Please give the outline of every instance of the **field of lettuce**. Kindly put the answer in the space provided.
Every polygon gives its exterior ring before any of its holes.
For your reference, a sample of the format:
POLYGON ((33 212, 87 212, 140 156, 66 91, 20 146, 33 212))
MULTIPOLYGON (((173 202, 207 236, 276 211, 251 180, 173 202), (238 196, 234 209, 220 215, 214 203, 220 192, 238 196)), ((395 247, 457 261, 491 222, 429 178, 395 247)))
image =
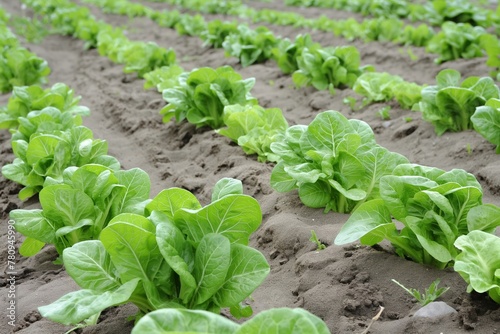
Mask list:
POLYGON ((405 0, 224 0, 0 0, 0 210, 2 333, 262 333, 498 333, 500 326, 500 209, 500 11, 486 1, 440 0, 414 2, 405 0))

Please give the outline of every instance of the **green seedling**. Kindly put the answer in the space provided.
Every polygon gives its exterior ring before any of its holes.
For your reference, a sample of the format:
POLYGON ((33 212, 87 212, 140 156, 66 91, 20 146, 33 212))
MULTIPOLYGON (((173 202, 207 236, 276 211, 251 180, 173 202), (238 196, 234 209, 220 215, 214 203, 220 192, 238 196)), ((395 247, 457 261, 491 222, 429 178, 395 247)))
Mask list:
POLYGON ((351 110, 352 111, 356 111, 360 109, 356 106, 357 100, 355 98, 351 97, 345 97, 343 100, 343 102, 344 104, 349 106, 351 110))
POLYGON ((311 236, 309 240, 317 245, 317 249, 316 250, 318 251, 326 249, 326 245, 321 242, 318 238, 314 230, 311 230, 311 236))
POLYGON ((467 143, 466 148, 467 153, 469 156, 472 155, 472 151, 473 151, 471 147, 470 143, 467 143))
POLYGON ((382 119, 383 120, 390 120, 391 117, 390 116, 389 112, 391 109, 391 107, 390 106, 386 106, 378 111, 377 113, 382 119))
POLYGON ((447 291, 450 287, 441 288, 437 288, 440 282, 439 278, 430 284, 429 288, 426 288, 424 294, 422 294, 416 289, 411 288, 407 288, 397 281, 393 279, 391 280, 398 285, 406 291, 411 295, 423 306, 424 306, 434 301, 447 291))
POLYGON ((406 123, 408 123, 414 120, 413 119, 412 117, 405 117, 404 119, 406 123))

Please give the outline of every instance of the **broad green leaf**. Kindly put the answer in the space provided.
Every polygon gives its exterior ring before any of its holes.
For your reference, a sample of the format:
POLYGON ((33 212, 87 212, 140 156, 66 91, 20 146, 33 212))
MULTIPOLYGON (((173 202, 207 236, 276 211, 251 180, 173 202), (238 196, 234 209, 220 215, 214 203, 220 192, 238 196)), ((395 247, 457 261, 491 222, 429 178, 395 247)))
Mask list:
POLYGON ((193 262, 191 247, 184 238, 184 236, 180 230, 171 224, 167 223, 161 223, 157 225, 156 239, 161 253, 164 259, 177 274, 179 276, 180 286, 179 298, 186 304, 188 303, 196 289, 196 281, 191 272, 194 261, 193 262))
POLYGON ((385 235, 380 236, 380 232, 387 234, 390 232, 395 231, 395 226, 392 222, 390 212, 384 204, 384 201, 380 199, 376 199, 364 203, 357 208, 342 227, 339 233, 333 242, 337 245, 341 245, 353 242, 365 237, 365 240, 372 232, 376 231, 367 245, 373 245, 383 240, 385 235), (385 231, 379 229, 383 227, 385 231))
POLYGON ((124 192, 120 199, 120 202, 116 203, 113 212, 117 214, 125 212, 132 212, 142 214, 144 210, 134 208, 137 204, 141 203, 148 199, 150 194, 150 179, 148 174, 144 171, 138 168, 134 168, 134 169, 118 171, 114 173, 120 184, 125 186, 124 192))
POLYGON ((65 325, 75 325, 83 321, 96 314, 98 314, 107 308, 125 303, 128 301, 139 283, 140 279, 136 278, 125 283, 115 290, 105 291, 94 291, 86 289, 68 293, 51 304, 37 308, 42 316, 53 321, 61 323, 65 325))
POLYGON ((109 290, 113 290, 119 287, 120 283, 119 279, 114 274, 115 269, 109 255, 100 241, 96 240, 89 240, 80 242, 64 250, 63 257, 65 268, 68 273, 81 288, 91 290, 95 292, 104 292, 109 290))
POLYGON ((271 185, 276 191, 281 192, 287 192, 297 187, 297 182, 295 178, 294 178, 288 173, 284 169, 286 165, 284 162, 279 162, 273 169, 271 176, 271 185))
POLYGON ((227 195, 234 194, 243 194, 243 186, 241 181, 236 179, 230 178, 222 178, 216 183, 212 192, 212 197, 211 201, 213 202, 227 195))
POLYGON ((270 268, 265 257, 259 251, 247 246, 236 244, 231 244, 229 268, 222 286, 216 293, 214 297, 215 303, 221 308, 235 305, 241 302, 251 294, 265 279, 270 272, 270 268))
POLYGON ((131 214, 121 214, 113 219, 102 231, 100 235, 100 239, 109 255, 118 272, 122 282, 126 282, 138 278, 146 281, 155 275, 163 260, 156 241, 155 230, 155 226, 147 219, 142 216, 131 214))
POLYGON ((132 330, 132 334, 141 334, 145 333, 154 334, 166 334, 170 333, 185 334, 232 334, 241 326, 224 317, 210 312, 199 310, 167 309, 161 309, 149 313, 139 320, 132 330))
POLYGON ((219 234, 211 233, 204 236, 196 249, 195 259, 193 271, 193 275, 197 283, 190 306, 193 307, 201 304, 207 301, 224 285, 226 276, 229 269, 231 257, 230 252, 231 248, 229 240, 224 236, 219 234))
POLYGON ((151 214, 153 210, 157 210, 162 212, 166 214, 171 219, 173 219, 175 212, 182 208, 189 209, 198 209, 202 207, 194 195, 190 192, 184 189, 174 187, 161 191, 150 203, 146 205, 146 214, 151 214))
POLYGON ((491 100, 489 100, 486 106, 481 106, 477 108, 471 119, 475 130, 478 132, 491 143, 497 146, 496 150, 497 154, 500 153, 500 106, 496 107, 489 106, 488 103, 492 104, 491 100))
POLYGON ((14 220, 15 222, 14 226, 17 231, 27 237, 35 239, 45 243, 54 243, 56 227, 48 220, 43 216, 43 210, 36 209, 32 210, 26 210, 18 209, 10 211, 10 219, 14 220))
POLYGON ((204 236, 210 233, 216 233, 224 235, 229 239, 231 243, 240 243, 247 246, 250 234, 254 232, 260 224, 262 219, 262 213, 258 202, 250 196, 242 195, 228 195, 198 210, 182 209, 177 211, 174 216, 175 224, 188 236, 188 240, 196 245, 199 243, 204 236))
POLYGON ((259 313, 253 318, 244 323, 239 329, 235 331, 235 334, 297 334, 301 333, 320 334, 329 334, 330 332, 327 326, 321 319, 305 310, 298 308, 294 309, 286 308, 275 308, 259 313))
POLYGON ((464 279, 469 284, 468 291, 474 290, 480 293, 487 292, 498 303, 500 303, 500 276, 497 269, 500 268, 500 238, 494 235, 481 231, 472 231, 467 235, 458 237, 454 245, 463 252, 456 256, 454 268, 464 279))
POLYGON ((299 186, 299 196, 302 202, 307 206, 313 208, 325 208, 332 199, 330 194, 331 190, 330 186, 326 183, 322 181, 319 181, 315 183, 304 183, 299 186))
POLYGON ((492 204, 486 204, 477 206, 471 208, 467 214, 467 227, 469 231, 477 230, 481 230, 485 232, 492 233, 495 231, 496 227, 500 226, 500 208, 492 204))
POLYGON ((19 253, 23 256, 25 257, 29 257, 37 254, 45 245, 45 243, 33 238, 29 237, 27 237, 23 242, 19 249, 19 253))

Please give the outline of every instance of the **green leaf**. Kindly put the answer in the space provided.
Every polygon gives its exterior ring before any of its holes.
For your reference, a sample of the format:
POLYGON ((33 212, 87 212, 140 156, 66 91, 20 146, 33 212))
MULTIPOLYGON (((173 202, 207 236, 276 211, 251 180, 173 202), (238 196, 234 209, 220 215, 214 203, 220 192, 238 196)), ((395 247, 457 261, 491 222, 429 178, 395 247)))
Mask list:
POLYGON ((330 186, 324 182, 320 182, 313 183, 304 183, 299 186, 299 196, 302 202, 307 206, 313 208, 325 208, 332 199, 330 192, 330 186))
POLYGON ((197 246, 204 236, 211 233, 216 233, 224 235, 229 239, 231 243, 239 243, 247 245, 250 234, 254 232, 260 224, 262 219, 262 215, 259 204, 256 200, 249 196, 233 194, 235 195, 228 195, 200 209, 196 210, 182 209, 177 211, 174 216, 175 224, 189 237, 187 238, 197 246))
POLYGON ((231 258, 230 253, 230 242, 225 236, 218 234, 211 233, 204 236, 201 240, 196 250, 194 266, 193 271, 193 275, 197 283, 191 303, 191 307, 202 304, 207 301, 224 285, 226 276, 228 272, 231 258))
POLYGON ((115 268, 111 260, 102 243, 96 240, 89 240, 80 242, 64 250, 63 255, 63 260, 65 264, 65 268, 68 273, 81 288, 91 290, 94 292, 104 292, 108 290, 113 290, 119 287, 120 283, 119 279, 114 274, 115 268))
POLYGON ((321 319, 305 310, 298 308, 294 309, 286 308, 275 308, 259 313, 253 318, 244 323, 234 334, 274 334, 297 333, 324 334, 330 333, 329 329, 321 319))
POLYGON ((142 216, 131 214, 121 214, 111 220, 107 227, 103 229, 99 237, 110 257, 123 283, 137 278, 147 281, 154 276, 160 266, 163 259, 156 243, 155 226, 147 219, 142 216))
POLYGON ((149 333, 153 334, 158 333, 178 333, 193 334, 197 333, 202 334, 233 334, 239 325, 224 317, 210 312, 198 310, 168 309, 161 309, 149 313, 139 320, 132 330, 132 334, 136 334, 149 333))
POLYGON ((474 290, 480 293, 488 292, 491 298, 500 304, 500 276, 497 269, 500 268, 500 238, 494 235, 481 231, 472 231, 467 235, 458 237, 454 245, 463 252, 456 256, 454 268, 464 279, 469 284, 468 291, 474 290))
POLYGON ((243 194, 243 186, 241 181, 231 178, 221 178, 215 185, 212 193, 212 197, 211 201, 213 202, 224 197, 225 196, 233 194, 243 194))
POLYGON ((221 308, 235 305, 241 302, 251 294, 265 279, 270 272, 270 268, 265 257, 259 251, 247 246, 232 243, 231 247, 230 264, 223 285, 216 293, 214 297, 215 303, 221 308))
POLYGON ((167 214, 168 217, 173 220, 174 215, 178 210, 183 208, 188 209, 198 209, 202 207, 194 195, 190 192, 184 189, 178 188, 173 187, 168 189, 162 190, 150 203, 146 205, 146 214, 152 214, 153 210, 157 210, 167 214))
POLYGON ((171 224, 167 223, 161 223, 157 225, 157 232, 156 239, 162 256, 172 269, 176 272, 179 277, 180 283, 180 289, 179 296, 184 304, 188 304, 188 303, 195 291, 196 287, 196 281, 191 272, 194 261, 193 250, 192 252, 191 247, 184 238, 184 236, 180 230, 171 224))
POLYGON ((19 249, 19 253, 23 256, 25 257, 29 257, 37 254, 45 245, 45 243, 33 238, 27 237, 23 242, 19 249))
POLYGON ((56 301, 49 305, 39 307, 38 310, 42 316, 53 321, 61 323, 65 325, 75 325, 104 310, 109 307, 125 303, 130 299, 140 280, 136 278, 125 283, 117 289, 103 292, 102 291, 82 290, 71 292, 60 298, 56 301))

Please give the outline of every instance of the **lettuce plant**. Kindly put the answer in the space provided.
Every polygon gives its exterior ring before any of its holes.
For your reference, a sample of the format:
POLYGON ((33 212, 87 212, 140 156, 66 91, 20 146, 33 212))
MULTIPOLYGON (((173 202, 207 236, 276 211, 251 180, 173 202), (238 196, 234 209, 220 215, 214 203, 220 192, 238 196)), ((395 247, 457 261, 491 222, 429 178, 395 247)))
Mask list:
POLYGON ((279 108, 275 108, 265 109, 257 105, 247 105, 243 106, 238 104, 224 107, 224 122, 226 127, 219 129, 218 133, 230 138, 243 148, 246 154, 258 154, 258 160, 262 162, 269 161, 276 161, 277 158, 274 156, 270 148, 271 144, 278 138, 278 136, 283 134, 288 127, 288 123, 279 108))
POLYGON ((232 67, 228 66, 225 66, 215 69, 207 67, 193 70, 180 76, 178 85, 163 91, 163 97, 169 104, 160 111, 163 116, 163 121, 167 122, 174 117, 178 123, 185 119, 199 127, 204 126, 209 126, 214 129, 220 128, 224 125, 223 112, 225 106, 235 104, 255 104, 257 101, 250 95, 250 91, 255 82, 255 78, 242 79, 241 75, 234 71, 232 67))
POLYGON ((5 109, 0 111, 0 128, 6 128, 15 131, 19 125, 19 118, 28 116, 31 111, 39 111, 47 107, 51 107, 56 108, 63 113, 67 113, 71 115, 79 115, 84 116, 90 113, 89 108, 78 105, 81 98, 80 96, 74 96, 74 91, 66 85, 61 83, 57 83, 50 88, 44 89, 37 85, 29 86, 23 86, 15 87, 5 109))
POLYGON ((272 49, 273 58, 277 63, 283 73, 288 74, 292 73, 297 70, 298 70, 297 57, 302 54, 303 48, 318 49, 321 47, 319 43, 314 43, 310 35, 308 34, 300 34, 296 36, 294 43, 287 38, 280 40, 276 47, 272 49))
POLYGON ((207 29, 201 32, 200 37, 204 42, 204 46, 208 45, 214 48, 221 48, 223 45, 223 43, 227 36, 238 33, 238 25, 237 21, 229 22, 218 20, 214 20, 207 23, 207 29))
POLYGON ((139 169, 123 170, 113 170, 102 165, 90 164, 79 167, 68 167, 63 173, 63 177, 59 180, 48 178, 39 196, 42 209, 26 210, 12 210, 10 216, 14 221, 16 230, 27 237, 20 249, 21 256, 33 256, 46 244, 54 244, 58 252, 61 256, 64 249, 84 240, 98 239, 100 233, 107 225, 111 219, 121 213, 143 213, 149 197, 150 185, 149 176, 143 171, 139 169))
POLYGON ((91 163, 98 163, 114 169, 119 169, 120 165, 115 158, 107 155, 107 142, 103 140, 93 139, 92 131, 84 126, 77 126, 64 131, 55 131, 51 133, 36 133, 31 136, 29 142, 19 139, 12 142, 13 151, 16 157, 13 163, 2 166, 2 173, 4 177, 25 186, 19 193, 19 198, 24 200, 40 192, 47 177, 61 179, 66 168, 72 166, 81 166, 91 163))
POLYGON ((266 26, 260 26, 255 29, 251 29, 248 25, 243 24, 238 25, 238 33, 233 33, 227 36, 223 43, 223 48, 225 49, 226 55, 235 57, 239 59, 242 66, 245 67, 255 63, 261 63, 272 57, 272 49, 277 45, 278 41, 272 32, 266 26))
POLYGON ((179 20, 174 27, 179 35, 194 36, 199 36, 202 32, 206 30, 206 23, 202 15, 197 14, 193 16, 189 15, 182 15, 179 20))
POLYGON ((158 92, 162 93, 166 89, 173 88, 179 84, 179 79, 180 75, 184 72, 183 68, 179 65, 173 64, 173 65, 161 67, 149 72, 144 75, 145 82, 144 85, 144 89, 149 89, 153 87, 157 88, 158 92))
POLYGON ((283 136, 271 145, 271 149, 278 158, 278 164, 274 167, 271 177, 271 184, 274 189, 280 192, 286 192, 298 188, 299 197, 306 206, 317 208, 325 208, 325 212, 331 210, 342 213, 350 212, 365 201, 375 198, 379 198, 379 179, 385 175, 391 174, 393 169, 400 164, 407 163, 407 159, 399 154, 391 152, 375 143, 373 131, 366 123, 353 119, 349 120, 337 111, 326 111, 319 114, 308 126, 296 125, 288 128, 283 136))
POLYGON ((4 49, 0 52, 0 93, 10 92, 14 86, 20 86, 38 84, 43 84, 47 82, 46 78, 50 73, 50 69, 47 63, 44 59, 38 57, 23 47, 17 46, 4 49))
POLYGON ((493 98, 488 100, 484 106, 477 107, 474 113, 471 118, 471 121, 474 127, 474 129, 490 142, 496 146, 496 153, 500 155, 500 100, 496 98, 493 98))
POLYGON ((292 77, 294 82, 297 87, 302 87, 311 85, 320 90, 328 89, 333 90, 334 87, 353 86, 359 76, 366 70, 370 70, 371 67, 360 68, 360 55, 358 50, 353 46, 343 46, 341 47, 329 47, 321 49, 308 48, 304 48, 301 55, 297 57, 298 70, 294 72, 292 77))
POLYGON ((446 69, 439 72, 436 77, 437 85, 433 86, 429 86, 422 89, 422 100, 419 104, 419 108, 423 115, 424 120, 431 122, 434 126, 437 134, 441 135, 447 130, 456 132, 474 128, 470 118, 474 113, 477 107, 484 105, 491 98, 500 98, 500 91, 493 80, 488 77, 469 77, 461 82, 461 76, 458 71, 451 69, 446 69))
POLYGON ((357 93, 365 97, 363 102, 366 104, 375 101, 388 101, 395 99, 403 108, 410 109, 421 100, 421 93, 422 87, 414 83, 405 82, 401 77, 389 74, 385 72, 368 72, 361 75, 353 86, 353 90, 357 93))
MULTIPOLYGON (((456 258, 454 268, 468 284, 467 291, 469 293, 473 290, 482 293, 487 292, 491 299, 500 304, 500 238, 492 234, 481 231, 472 231, 468 234, 460 237, 455 241, 455 245, 461 252, 456 258)), ((497 220, 500 216, 500 210, 496 210, 496 217, 491 217, 497 220)))
POLYGON ((344 225, 335 239, 335 244, 341 245, 358 240, 363 244, 372 246, 386 239, 392 243, 397 254, 419 263, 427 264, 440 268, 448 267, 459 253, 454 245, 455 239, 474 230, 493 231, 500 223, 498 217, 499 207, 482 204, 482 188, 474 176, 462 170, 457 169, 446 172, 437 168, 408 164, 403 164, 396 167, 390 175, 383 176, 380 180, 380 198, 371 200, 359 206, 344 225), (393 218, 404 225, 400 231, 393 218))
POLYGON ((139 320, 132 331, 132 334, 151 333, 184 333, 203 334, 207 333, 230 334, 286 334, 297 333, 320 334, 329 334, 330 332, 327 326, 321 319, 305 310, 300 308, 291 309, 289 308, 276 308, 267 310, 261 312, 251 319, 242 324, 238 324, 222 316, 208 312, 199 310, 169 309, 161 309, 150 313, 139 320))
POLYGON ((64 250, 63 257, 66 271, 83 290, 71 292, 49 305, 40 307, 39 311, 44 317, 64 324, 95 323, 101 311, 109 307, 132 302, 139 308, 136 320, 149 312, 162 308, 197 309, 219 313, 221 309, 228 306, 236 317, 249 311, 239 304, 258 287, 269 273, 269 266, 264 256, 258 251, 248 246, 249 237, 260 225, 262 216, 258 202, 250 196, 243 195, 241 182, 231 179, 223 179, 216 184, 212 196, 212 202, 203 208, 191 193, 179 188, 166 189, 156 196, 146 207, 149 218, 136 214, 121 214, 113 218, 101 232, 99 239, 80 242, 64 250))
POLYGON ((467 59, 479 57, 483 57, 483 51, 481 45, 481 37, 487 32, 481 27, 474 27, 467 23, 456 23, 450 21, 443 23, 442 30, 433 37, 429 42, 427 46, 426 51, 433 53, 439 54, 439 57, 434 61, 439 64, 448 61, 462 58, 467 59))

